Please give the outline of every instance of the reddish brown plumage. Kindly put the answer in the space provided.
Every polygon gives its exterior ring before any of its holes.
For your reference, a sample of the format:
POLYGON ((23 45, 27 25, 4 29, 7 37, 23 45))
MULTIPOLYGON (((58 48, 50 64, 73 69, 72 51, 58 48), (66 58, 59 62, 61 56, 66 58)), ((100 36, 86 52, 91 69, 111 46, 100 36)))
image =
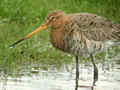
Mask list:
POLYGON ((51 29, 50 36, 50 40, 54 47, 55 47, 63 51, 66 51, 65 46, 65 42, 64 37, 66 33, 65 26, 67 22, 67 20, 68 18, 64 16, 64 13, 62 12, 59 13, 55 12, 53 13, 47 16, 49 17, 46 18, 51 17, 52 14, 52 17, 55 13, 57 17, 56 19, 58 19, 52 23, 50 23, 50 26, 52 30, 51 29))
POLYGON ((55 47, 63 51, 66 51, 64 50, 65 46, 64 48, 65 44, 64 37, 65 31, 63 30, 57 30, 55 29, 51 31, 50 34, 50 39, 52 40, 50 40, 54 47, 55 47))

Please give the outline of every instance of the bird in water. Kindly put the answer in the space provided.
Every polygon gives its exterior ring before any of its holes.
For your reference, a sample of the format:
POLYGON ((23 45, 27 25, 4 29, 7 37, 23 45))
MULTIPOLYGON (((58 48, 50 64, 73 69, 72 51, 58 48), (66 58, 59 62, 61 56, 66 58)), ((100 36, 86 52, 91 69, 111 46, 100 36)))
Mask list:
POLYGON ((96 65, 94 61, 94 56, 95 54, 105 50, 110 47, 118 45, 120 45, 120 24, 116 24, 105 18, 101 16, 95 15, 97 14, 85 13, 66 14, 62 11, 54 11, 50 13, 47 16, 44 21, 39 28, 38 28, 21 39, 12 44, 10 47, 12 47, 18 43, 28 38, 34 34, 42 30, 44 30, 48 28, 51 28, 50 36, 50 40, 53 46, 58 49, 64 52, 66 52, 72 54, 76 57, 76 87, 78 87, 79 73, 79 64, 78 57, 90 57, 94 68, 93 83, 93 87, 98 79, 98 70, 96 65))

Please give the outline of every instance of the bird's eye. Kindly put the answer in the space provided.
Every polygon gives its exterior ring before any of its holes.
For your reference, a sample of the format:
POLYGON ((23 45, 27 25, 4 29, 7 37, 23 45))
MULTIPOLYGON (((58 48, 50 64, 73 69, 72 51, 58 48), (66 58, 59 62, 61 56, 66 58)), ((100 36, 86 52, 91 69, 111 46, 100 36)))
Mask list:
POLYGON ((52 15, 49 19, 53 21, 55 21, 57 19, 53 16, 52 15))

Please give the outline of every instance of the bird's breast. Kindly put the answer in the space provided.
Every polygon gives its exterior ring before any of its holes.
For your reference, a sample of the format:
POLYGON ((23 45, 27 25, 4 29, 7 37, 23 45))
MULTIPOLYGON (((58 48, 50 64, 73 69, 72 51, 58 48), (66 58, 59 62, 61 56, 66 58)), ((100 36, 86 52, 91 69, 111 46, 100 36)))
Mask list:
POLYGON ((54 47, 63 51, 66 51, 65 46, 64 36, 64 32, 59 30, 52 30, 50 33, 50 40, 52 44, 54 47))
POLYGON ((104 43, 102 42, 97 41, 89 40, 80 33, 76 32, 73 32, 73 34, 69 36, 70 35, 67 35, 65 31, 53 30, 52 30, 50 34, 50 40, 54 47, 65 52, 67 52, 71 54, 85 57, 89 56, 90 53, 95 53, 100 51, 104 49, 104 43))
POLYGON ((52 30, 50 33, 50 40, 53 46, 58 49, 63 51, 66 52, 76 55, 82 55, 82 57, 84 53, 85 55, 88 51, 86 47, 85 42, 84 40, 80 40, 82 39, 78 34, 74 33, 72 34, 74 35, 69 35, 64 29, 60 30, 56 29, 58 30, 52 30))

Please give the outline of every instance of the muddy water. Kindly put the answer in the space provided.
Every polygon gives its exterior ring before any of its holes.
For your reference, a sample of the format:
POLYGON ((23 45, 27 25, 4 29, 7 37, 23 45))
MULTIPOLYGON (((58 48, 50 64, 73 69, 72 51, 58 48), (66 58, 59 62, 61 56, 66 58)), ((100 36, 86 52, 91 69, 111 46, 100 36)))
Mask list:
MULTIPOLYGON (((32 64, 28 66, 30 68, 24 68, 27 66, 20 67, 23 68, 19 71, 15 72, 11 74, 4 74, 4 71, 1 71, 0 82, 0 90, 75 90, 75 66, 71 64, 63 64, 59 69, 54 67, 55 66, 47 66, 50 67, 46 70, 45 70, 42 68, 41 67, 45 65, 36 64, 32 64)), ((120 90, 120 65, 115 63, 115 62, 112 61, 108 62, 110 61, 106 62, 105 63, 103 68, 103 64, 99 63, 97 64, 99 71, 99 79, 94 88, 94 90, 120 90)), ((88 64, 80 64, 80 76, 79 85, 84 87, 79 87, 78 90, 91 90, 92 81, 93 75, 93 69, 91 64, 87 63, 88 64)))

